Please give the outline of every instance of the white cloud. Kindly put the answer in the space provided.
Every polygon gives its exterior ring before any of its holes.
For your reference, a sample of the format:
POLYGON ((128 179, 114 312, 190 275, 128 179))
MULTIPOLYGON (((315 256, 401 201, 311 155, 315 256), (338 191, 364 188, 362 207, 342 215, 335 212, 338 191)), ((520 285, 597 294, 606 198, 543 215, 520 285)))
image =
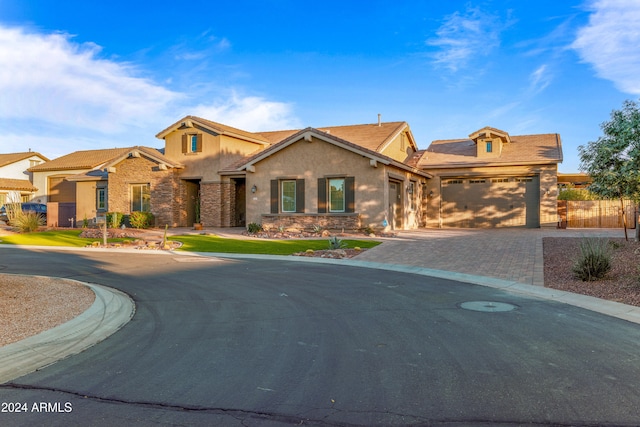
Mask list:
MULTIPOLYGON (((79 44, 68 34, 43 34, 28 32, 21 28, 9 28, 0 24, 0 125, 5 131, 0 137, 0 152, 21 152, 30 148, 52 158, 78 150, 107 148, 137 145, 162 146, 161 142, 155 139, 154 135, 182 115, 193 114, 251 131, 300 127, 290 104, 271 101, 262 97, 240 96, 232 89, 219 87, 207 77, 211 73, 201 73, 200 79, 191 78, 190 93, 175 91, 140 75, 145 70, 132 64, 100 58, 101 47, 91 43, 79 44), (203 99, 220 101, 212 103, 203 99)), ((231 45, 226 39, 208 37, 208 41, 221 50, 231 45)))
POLYGON ((300 127, 298 120, 293 116, 291 104, 266 100, 260 97, 251 96, 241 97, 234 93, 227 99, 222 100, 210 105, 199 105, 194 109, 192 114, 245 130, 250 131, 261 131, 291 129, 300 127))
POLYGON ((551 82, 551 76, 548 70, 548 67, 545 63, 533 71, 529 77, 530 83, 529 89, 532 94, 537 94, 543 91, 551 82))
POLYGON ((621 92, 637 95, 640 94, 640 37, 640 2, 624 0, 594 0, 589 7, 592 12, 589 19, 589 23, 578 31, 577 36, 571 47, 575 49, 583 61, 591 64, 599 77, 612 81, 621 92))
POLYGON ((34 120, 77 128, 93 129, 107 133, 120 131, 131 125, 139 125, 141 120, 162 113, 167 104, 179 99, 180 95, 143 78, 136 76, 136 70, 130 65, 98 58, 100 48, 94 44, 73 44, 71 36, 63 34, 42 34, 28 33, 20 29, 0 26, 0 117, 34 120))
POLYGON ((487 14, 476 8, 468 8, 465 13, 456 12, 446 17, 443 23, 436 32, 437 38, 428 40, 426 45, 435 46, 441 50, 434 55, 434 63, 455 72, 466 67, 473 57, 485 57, 500 44, 499 34, 501 26, 497 17, 487 14))

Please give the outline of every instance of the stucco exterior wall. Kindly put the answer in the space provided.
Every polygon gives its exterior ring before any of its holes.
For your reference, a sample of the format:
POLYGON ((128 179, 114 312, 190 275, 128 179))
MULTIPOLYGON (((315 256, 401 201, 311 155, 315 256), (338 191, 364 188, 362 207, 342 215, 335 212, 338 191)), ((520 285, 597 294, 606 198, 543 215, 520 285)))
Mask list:
POLYGON ((235 162, 240 158, 256 151, 262 147, 261 145, 224 135, 214 134, 207 130, 194 125, 194 127, 178 129, 165 137, 165 156, 185 166, 181 173, 183 179, 200 179, 206 182, 220 182, 218 171, 224 167, 235 162), (202 152, 182 152, 182 143, 183 135, 202 134, 202 152))
POLYGON ((437 228, 442 225, 441 208, 441 184, 442 180, 454 177, 490 177, 539 175, 540 189, 540 227, 547 227, 556 226, 557 222, 557 165, 539 165, 492 167, 436 169, 427 169, 435 176, 427 185, 427 195, 429 195, 427 202, 427 226, 437 228))
POLYGON ((409 132, 406 128, 403 132, 398 135, 384 147, 380 152, 384 155, 400 162, 403 162, 410 156, 415 152, 411 144, 409 134, 409 132))
POLYGON ((89 169, 76 169, 72 170, 61 170, 51 171, 33 172, 33 185, 38 189, 33 198, 35 200, 39 200, 40 203, 46 203, 49 201, 48 192, 49 191, 48 184, 49 184, 48 179, 50 177, 68 176, 85 173, 89 169))
POLYGON ((80 227, 84 219, 92 220, 97 216, 96 201, 96 192, 98 181, 91 181, 87 182, 76 182, 76 219, 80 227))
POLYGON ((26 171, 31 167, 30 161, 37 161, 41 163, 46 162, 42 158, 36 155, 34 155, 28 158, 0 167, 0 177, 5 178, 31 180, 31 173, 26 171))
MULTIPOLYGON (((299 140, 255 164, 255 172, 248 172, 246 176, 246 185, 249 190, 255 185, 257 189, 256 193, 247 192, 247 223, 262 223, 262 214, 270 214, 271 205, 270 182, 275 179, 304 179, 305 185, 305 214, 318 214, 318 178, 327 177, 355 177, 354 197, 355 213, 359 214, 361 226, 380 229, 386 216, 388 205, 388 181, 391 177, 402 180, 404 189, 408 184, 411 173, 377 163, 377 167, 371 166, 370 159, 313 137, 311 142, 299 140)), ((419 223, 420 209, 417 209, 411 221, 407 218, 404 222, 405 228, 415 228, 419 223)), ((417 183, 421 180, 414 176, 417 183)), ((408 218, 408 212, 405 208, 405 213, 408 218)), ((418 201, 419 207, 423 206, 418 201)))

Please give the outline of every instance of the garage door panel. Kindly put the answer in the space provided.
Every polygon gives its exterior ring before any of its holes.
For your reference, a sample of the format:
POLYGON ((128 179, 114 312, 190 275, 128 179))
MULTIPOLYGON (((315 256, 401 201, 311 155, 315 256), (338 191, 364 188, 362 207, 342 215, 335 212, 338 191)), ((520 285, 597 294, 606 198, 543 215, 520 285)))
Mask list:
POLYGON ((537 177, 527 177, 527 179, 512 178, 503 178, 453 179, 442 182, 442 202, 441 209, 443 221, 443 226, 450 227, 479 228, 513 226, 520 226, 535 227, 539 226, 539 203, 537 177))

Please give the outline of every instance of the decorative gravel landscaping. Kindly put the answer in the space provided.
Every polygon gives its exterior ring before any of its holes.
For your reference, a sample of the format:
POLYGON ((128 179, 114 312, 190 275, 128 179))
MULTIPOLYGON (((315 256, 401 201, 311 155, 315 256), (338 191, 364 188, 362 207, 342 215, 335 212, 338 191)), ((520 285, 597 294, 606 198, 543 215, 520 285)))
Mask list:
POLYGON ((587 282, 577 279, 573 276, 572 267, 580 252, 579 245, 582 238, 567 238, 547 237, 543 239, 544 265, 544 279, 545 287, 587 295, 640 307, 640 243, 636 242, 631 238, 628 242, 623 239, 609 239, 612 256, 612 268, 603 279, 587 282))

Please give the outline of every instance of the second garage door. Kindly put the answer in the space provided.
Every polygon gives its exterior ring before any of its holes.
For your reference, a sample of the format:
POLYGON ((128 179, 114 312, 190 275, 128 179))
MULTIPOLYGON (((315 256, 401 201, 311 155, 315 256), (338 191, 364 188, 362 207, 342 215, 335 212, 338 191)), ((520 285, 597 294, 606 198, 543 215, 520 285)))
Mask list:
POLYGON ((485 177, 443 178, 441 191, 442 199, 441 211, 443 227, 459 227, 476 228, 514 226, 536 228, 540 226, 539 209, 540 201, 539 176, 522 176, 520 177, 485 177))

